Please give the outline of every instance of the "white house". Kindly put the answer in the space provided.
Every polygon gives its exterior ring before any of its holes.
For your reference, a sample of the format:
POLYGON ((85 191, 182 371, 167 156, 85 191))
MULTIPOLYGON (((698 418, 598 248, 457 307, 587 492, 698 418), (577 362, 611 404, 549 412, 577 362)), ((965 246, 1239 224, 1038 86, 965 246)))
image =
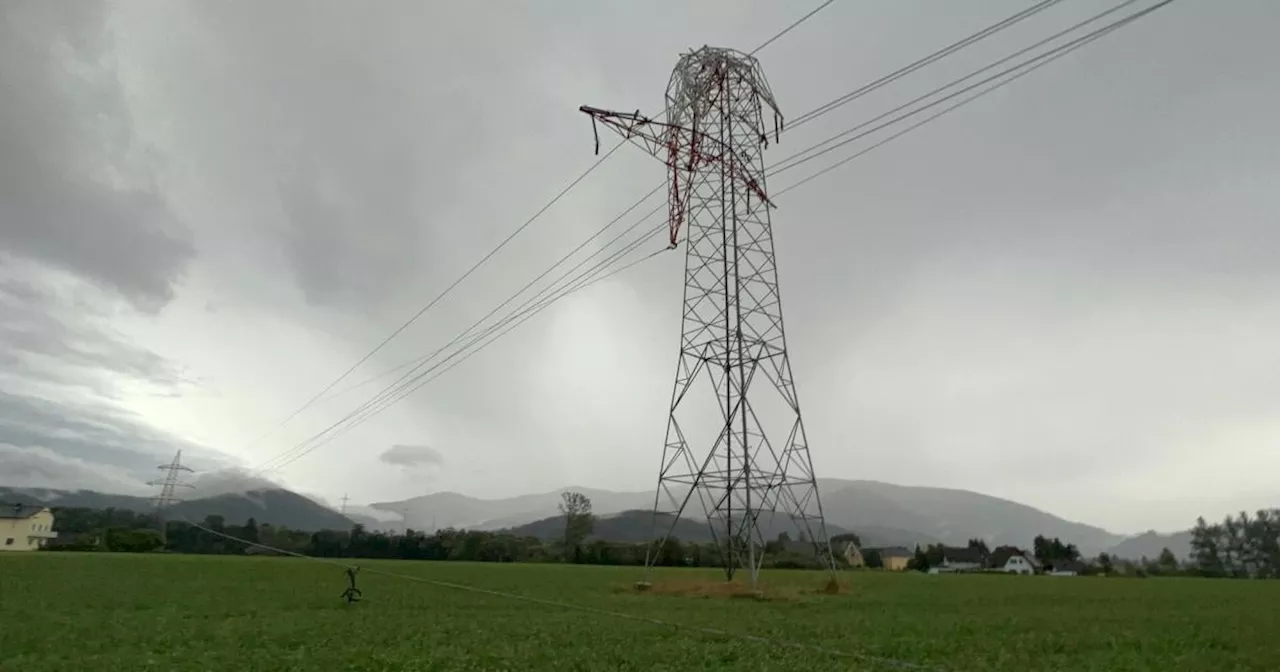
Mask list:
POLYGON ((1011 547, 1000 547, 993 553, 991 566, 996 571, 1027 575, 1035 574, 1039 570, 1039 565, 1030 553, 1011 547))

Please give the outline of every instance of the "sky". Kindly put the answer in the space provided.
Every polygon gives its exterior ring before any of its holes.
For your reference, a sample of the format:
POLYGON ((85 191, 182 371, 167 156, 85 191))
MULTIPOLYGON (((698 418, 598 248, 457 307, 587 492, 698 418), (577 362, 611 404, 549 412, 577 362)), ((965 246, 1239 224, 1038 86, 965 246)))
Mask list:
MULTIPOLYGON (((176 450, 204 479, 249 473, 330 425, 396 378, 350 387, 439 348, 663 180, 662 164, 625 145, 323 400, 280 424, 454 281, 598 159, 583 104, 656 114, 678 55, 705 44, 751 50, 817 4, 751 0, 518 3, 10 0, 0 14, 0 266, 0 484, 142 492, 176 450)), ((1280 234, 1280 146, 1271 140, 1280 106, 1273 35, 1280 7, 1266 0, 1227 3, 1179 2, 952 114, 780 196, 772 215, 789 350, 815 468, 820 475, 978 490, 1120 532, 1183 529, 1196 518, 1279 504, 1280 234)), ((578 485, 619 490, 652 489, 656 478, 677 355, 684 257, 665 252, 562 300, 385 412, 266 477, 327 500, 384 501, 446 490, 493 498, 578 485)), ((757 54, 785 117, 798 115, 1030 5, 1026 0, 836 2, 757 54)), ((782 158, 1114 4, 1098 0, 1068 0, 1010 30, 786 134, 765 156, 782 158)), ((870 138, 776 178, 774 192, 870 143, 870 138)), ((636 254, 662 250, 663 233, 636 254)))

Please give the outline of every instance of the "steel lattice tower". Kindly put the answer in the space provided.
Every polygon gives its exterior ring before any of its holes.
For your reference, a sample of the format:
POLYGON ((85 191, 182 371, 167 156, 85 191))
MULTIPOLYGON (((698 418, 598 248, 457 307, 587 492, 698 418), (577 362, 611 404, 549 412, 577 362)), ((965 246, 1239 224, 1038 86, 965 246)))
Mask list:
POLYGON ((166 528, 164 515, 167 509, 174 504, 184 501, 176 496, 177 487, 194 488, 191 484, 184 482, 180 479, 181 472, 194 473, 193 470, 181 464, 181 449, 175 455, 171 463, 160 465, 156 468, 165 472, 164 478, 150 481, 146 484, 152 486, 160 486, 161 490, 158 496, 153 499, 155 514, 162 533, 166 528))
POLYGON ((747 568, 754 588, 763 558, 764 530, 772 530, 773 516, 781 508, 827 567, 835 570, 786 347, 762 151, 781 132, 781 116, 757 59, 739 51, 705 46, 681 56, 666 91, 666 121, 584 106, 580 110, 644 147, 667 165, 671 246, 676 246, 682 227, 687 229, 683 314, 680 353, 654 507, 654 532, 646 563, 650 567, 660 561, 664 545, 692 498, 700 501, 731 581, 737 568, 747 568), (718 431, 701 442, 690 437, 688 427, 711 420, 718 431), (698 404, 696 387, 709 387, 716 410, 698 404), (765 125, 766 110, 773 116, 771 128, 765 125))

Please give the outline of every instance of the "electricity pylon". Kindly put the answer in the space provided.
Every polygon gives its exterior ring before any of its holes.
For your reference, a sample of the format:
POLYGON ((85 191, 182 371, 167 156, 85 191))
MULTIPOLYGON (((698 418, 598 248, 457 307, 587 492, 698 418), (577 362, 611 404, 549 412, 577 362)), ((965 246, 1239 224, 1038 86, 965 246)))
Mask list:
POLYGON ((162 534, 167 534, 167 527, 165 513, 172 505, 184 501, 176 496, 176 489, 180 487, 193 488, 194 486, 181 480, 180 476, 181 472, 194 473, 193 470, 181 464, 181 449, 176 454, 171 463, 160 465, 156 468, 165 472, 165 477, 150 481, 146 485, 161 487, 159 495, 153 498, 154 512, 162 534))
POLYGON ((579 109, 662 160, 668 169, 669 243, 675 247, 682 229, 687 229, 683 313, 680 352, 654 506, 654 530, 645 569, 661 562, 664 546, 692 498, 700 501, 730 581, 740 566, 748 570, 752 587, 756 587, 765 544, 763 529, 772 530, 773 515, 781 508, 826 567, 835 569, 786 346, 763 157, 763 149, 781 133, 781 115, 757 59, 736 50, 706 47, 682 55, 667 86, 665 120, 585 106, 579 109), (718 416, 718 433, 701 445, 687 430, 709 416, 718 416), (699 409, 695 387, 710 386, 702 401, 715 403, 717 410, 699 409), (765 110, 772 112, 772 129, 765 126, 765 110))

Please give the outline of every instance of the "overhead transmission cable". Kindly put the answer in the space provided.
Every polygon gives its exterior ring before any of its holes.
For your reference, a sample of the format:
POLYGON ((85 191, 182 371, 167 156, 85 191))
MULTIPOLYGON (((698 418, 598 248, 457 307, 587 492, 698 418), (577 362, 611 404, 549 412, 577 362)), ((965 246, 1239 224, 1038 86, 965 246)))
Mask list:
MULTIPOLYGON (((896 78, 937 60, 939 56, 951 53, 1016 22, 1062 0, 1047 0, 1007 18, 991 26, 871 83, 833 100, 801 116, 802 120, 811 120, 855 99, 896 78)), ((907 108, 963 81, 1034 49, 1137 1, 1129 0, 1064 30, 929 92, 861 124, 841 132, 811 147, 796 153, 774 164, 769 175, 777 174, 808 160, 808 158, 791 165, 784 165, 790 161, 799 158, 827 144, 907 108)), ((398 365, 337 393, 342 394, 382 378, 401 369, 432 357, 440 351, 432 353, 398 365)), ((852 138, 843 145, 876 132, 899 121, 906 116, 911 116, 931 107, 927 106, 900 118, 897 118, 852 138)), ((660 183, 656 187, 603 228, 607 229, 613 225, 623 216, 633 210, 642 202, 653 196, 664 183, 660 183)), ((482 319, 485 319, 522 293, 553 269, 549 269, 482 319)), ((562 263, 583 247, 585 242, 556 264, 562 263)), ((989 79, 956 93, 963 93, 990 80, 989 79)), ((589 237, 588 242, 603 233, 603 229, 589 237)), ((784 130, 794 130, 798 124, 792 123, 784 130)), ((934 102, 931 106, 945 102, 948 98, 934 102)), ((1024 63, 1016 67, 1024 67, 1024 63)))
MULTIPOLYGON (((268 436, 277 431, 323 398, 334 388, 353 373, 454 290, 558 202, 626 143, 625 138, 597 160, 534 214, 465 272, 380 342, 371 350, 292 413, 250 442, 247 448, 252 448, 268 436)), ((768 46, 832 4, 835 0, 826 0, 815 8, 773 35, 750 53, 755 54, 768 46)))
MULTIPOLYGON (((877 131, 888 125, 917 114, 1024 67, 1029 63, 1053 57, 1057 53, 1073 50, 1075 45, 1085 41, 1091 41, 1091 36, 1098 32, 1114 29, 1112 24, 1080 37, 1026 60, 919 108, 835 144, 832 143, 951 88, 965 81, 1067 35, 1135 3, 1140 0, 1126 0, 1116 5, 967 74, 898 106, 871 119, 836 134, 777 162, 768 175, 775 175, 807 162, 877 131)), ((1125 23, 1160 7, 1162 3, 1120 20, 1125 23)))
MULTIPOLYGON (((1174 0, 1163 0, 1155 5, 1094 31, 1047 58, 935 114, 885 138, 870 146, 782 190, 777 195, 791 190, 827 172, 871 151, 964 105, 1018 79, 1027 74, 1159 9, 1171 4, 1174 0)), ((587 609, 577 606, 493 591, 466 585, 434 581, 415 576, 381 572, 385 575, 424 582, 437 586, 521 600, 538 602, 545 605, 592 612, 596 614, 634 620, 645 620, 660 625, 681 629, 680 625, 636 617, 626 614, 587 609)), ((324 559, 266 546, 228 535, 188 521, 194 526, 216 535, 236 541, 290 555, 321 562, 329 562, 324 559)), ((875 658, 839 651, 829 651, 812 647, 831 654, 871 660, 909 669, 924 669, 922 665, 894 659, 875 658)), ((707 634, 742 637, 754 641, 770 641, 763 638, 714 630, 696 629, 707 634)), ((665 225, 660 223, 649 235, 657 232, 665 225)), ((625 253, 634 248, 629 244, 621 253, 625 253)), ((643 258, 618 270, 622 270, 645 259, 643 258)), ((799 647, 810 648, 803 644, 795 644, 799 647)))
MULTIPOLYGON (((475 335, 471 332, 489 316, 483 317, 443 346, 426 356, 409 363, 416 366, 342 418, 254 470, 260 472, 275 470, 296 460, 355 426, 376 415, 474 354, 477 350, 451 363, 455 358, 498 330, 507 327, 479 347, 482 349, 534 315, 565 296, 603 280, 642 261, 649 259, 667 249, 663 248, 624 267, 604 275, 600 274, 623 256, 652 240, 652 235, 665 224, 661 223, 629 243, 621 250, 571 279, 553 296, 542 297, 546 291, 588 262, 596 253, 579 262, 563 274, 554 282, 513 310, 505 317, 475 335), (436 355, 466 339, 470 339, 444 358, 428 368, 422 370, 436 355)), ((657 214, 661 206, 649 213, 596 252, 602 252, 611 244, 657 214)))
MULTIPOLYGON (((455 362, 443 370, 428 379, 423 378, 439 368, 444 362, 438 364, 427 371, 419 374, 415 378, 413 373, 407 374, 377 395, 371 400, 362 405, 344 418, 320 433, 305 441, 289 451, 284 455, 279 456, 284 461, 278 461, 273 463, 276 468, 288 464, 313 450, 320 445, 327 442, 336 436, 325 438, 325 434, 340 426, 352 421, 348 428, 356 424, 360 424, 364 420, 375 415, 383 410, 388 406, 395 403, 409 394, 418 389, 427 382, 434 379, 449 369, 455 366, 476 353, 474 351, 465 357, 455 362), (323 443, 315 445, 310 445, 314 442, 323 439, 323 443)), ((1042 61, 1040 65, 1036 65, 1030 69, 1035 69, 1048 62, 1088 43, 1105 33, 1115 29, 1119 26, 1134 20, 1140 16, 1145 15, 1173 0, 1165 0, 1165 2, 1103 28, 1095 32, 1073 41, 1039 56, 1025 61, 1014 68, 1008 69, 995 77, 1001 76, 1019 68, 1025 67, 1029 63, 1033 63, 1038 60, 1042 61)), ((480 347, 485 347, 504 334, 515 328, 520 323, 530 318, 535 313, 546 307, 550 303, 561 298, 568 293, 580 289, 589 284, 593 284, 593 281, 589 281, 584 284, 581 283, 560 294, 549 301, 538 304, 532 311, 518 309, 512 314, 495 324, 490 326, 489 329, 454 353, 449 358, 451 359, 491 333, 500 329, 502 330, 499 335, 489 339, 480 347), (512 324, 516 319, 517 321, 512 324)), ((1017 56, 1027 51, 1063 35, 1078 27, 1085 25, 1122 7, 1137 1, 1135 0, 1130 0, 1124 3, 1119 6, 1094 17, 1084 22, 1077 24, 1070 29, 1061 32, 1050 38, 1043 40, 1032 46, 1018 52, 980 70, 960 78, 945 86, 923 97, 927 97, 940 90, 944 90, 979 73, 1017 56)), ((984 83, 991 81, 992 77, 982 81, 940 101, 936 101, 928 106, 901 116, 885 124, 878 127, 873 130, 879 130, 902 120, 919 112, 941 103, 959 94, 977 87, 984 83)), ((907 131, 903 131, 859 153, 860 156, 868 151, 882 145, 891 140, 904 134, 907 131)), ((455 343, 466 335, 471 330, 468 330, 451 344, 445 346, 446 348, 455 343)), ((792 185, 783 191, 787 191, 799 185, 792 185)), ((641 202, 651 196, 655 192, 650 192, 641 202)), ((910 128, 914 128, 924 124, 919 124, 910 128)), ((543 289, 544 292, 551 287, 548 287, 543 289)), ((978 95, 985 95, 987 91, 978 95)), ((912 102, 919 102, 919 98, 912 102)), ((634 209, 635 205, 627 210, 634 209)), ((403 364, 398 368, 403 368, 403 364)), ((525 305, 529 304, 528 300, 525 305)), ((428 355, 428 359, 432 356, 428 355)), ((881 118, 886 115, 881 115, 881 118)), ((784 192, 779 192, 779 195, 784 192)), ((651 216, 655 213, 650 213, 651 216)), ((346 433, 344 428, 343 433, 346 433)), ((971 101, 965 101, 966 103, 971 101)), ((860 125, 865 126, 866 124, 860 125)))
MULTIPOLYGON (((560 192, 523 224, 510 234, 492 250, 384 339, 370 351, 301 406, 250 443, 249 448, 254 446, 295 418, 323 398, 335 387, 371 358, 475 272, 582 181, 626 143, 625 139, 619 142, 560 192)), ((835 0, 826 0, 816 7, 767 39, 750 53, 755 54, 790 32, 833 3, 835 0)))
POLYGON ((1043 0, 1036 4, 990 25, 983 29, 856 89, 840 96, 786 123, 786 128, 793 129, 805 124, 859 98, 980 41, 1058 4, 1064 0, 1043 0))
MULTIPOLYGON (((831 171, 903 135, 929 123, 1009 84, 1036 70, 1049 64, 1135 21, 1171 4, 1175 0, 1162 0, 1156 4, 1105 26, 1067 44, 1045 59, 1031 59, 1023 63, 1019 67, 1008 70, 1004 74, 1022 68, 1020 71, 977 92, 877 142, 790 185, 777 192, 773 197, 778 197, 831 171), (1026 66, 1036 60, 1040 62, 1026 66)), ((962 93, 976 87, 967 87, 962 93)))
POLYGON ((484 265, 560 200, 608 159, 622 146, 621 142, 593 163, 582 173, 559 192, 540 209, 467 270, 357 361, 297 409, 250 443, 248 447, 251 448, 295 418, 313 405, 375 355, 484 265))
POLYGON ((668 250, 662 248, 622 266, 609 270, 621 258, 652 240, 666 223, 660 222, 617 252, 578 275, 555 295, 548 296, 514 311, 506 318, 491 325, 479 333, 470 336, 468 341, 444 358, 421 372, 409 372, 353 411, 296 446, 292 453, 254 471, 261 473, 279 469, 343 435, 349 430, 379 414, 477 353, 555 302, 579 290, 602 281, 656 256, 668 250))
MULTIPOLYGON (((832 111, 964 48, 970 46, 1019 22, 1052 7, 1064 0, 1043 0, 1037 4, 1013 14, 970 35, 871 82, 861 86, 799 116, 796 120, 788 122, 783 132, 789 131, 832 111)), ((431 354, 403 363, 337 392, 329 397, 341 395, 370 383, 431 356, 431 354)), ((752 51, 752 56, 835 1, 829 0, 811 11, 752 51)), ((660 182, 635 204, 604 228, 611 226, 621 217, 655 194, 666 182, 660 182)), ((588 242, 602 233, 597 232, 588 242)))

